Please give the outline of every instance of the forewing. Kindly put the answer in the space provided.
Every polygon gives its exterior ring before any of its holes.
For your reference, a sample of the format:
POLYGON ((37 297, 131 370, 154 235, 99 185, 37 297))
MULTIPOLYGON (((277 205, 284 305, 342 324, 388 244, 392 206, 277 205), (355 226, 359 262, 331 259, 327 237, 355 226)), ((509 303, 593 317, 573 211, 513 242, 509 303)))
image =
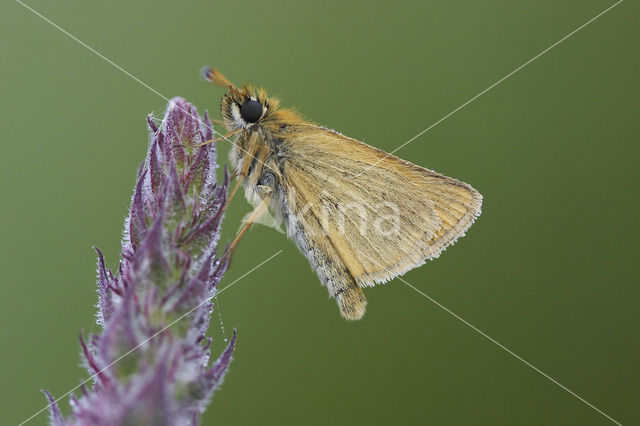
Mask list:
POLYGON ((442 250, 462 236, 480 213, 482 197, 477 191, 467 184, 415 165, 360 142, 324 128, 309 125, 283 142, 284 161, 288 203, 302 222, 306 215, 313 215, 321 224, 323 235, 314 238, 327 238, 360 287, 386 281, 424 263, 426 259, 437 257, 442 250))

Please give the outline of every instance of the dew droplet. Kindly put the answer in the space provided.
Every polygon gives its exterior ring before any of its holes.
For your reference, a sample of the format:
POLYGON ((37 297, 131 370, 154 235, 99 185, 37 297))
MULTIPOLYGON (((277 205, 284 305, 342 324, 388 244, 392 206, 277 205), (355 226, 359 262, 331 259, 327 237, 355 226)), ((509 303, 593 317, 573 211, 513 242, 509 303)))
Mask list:
POLYGON ((220 328, 223 336, 224 342, 228 342, 225 331, 224 323, 221 312, 220 307, 219 301, 216 294, 214 296, 216 307, 215 311, 216 310, 219 320, 220 328))

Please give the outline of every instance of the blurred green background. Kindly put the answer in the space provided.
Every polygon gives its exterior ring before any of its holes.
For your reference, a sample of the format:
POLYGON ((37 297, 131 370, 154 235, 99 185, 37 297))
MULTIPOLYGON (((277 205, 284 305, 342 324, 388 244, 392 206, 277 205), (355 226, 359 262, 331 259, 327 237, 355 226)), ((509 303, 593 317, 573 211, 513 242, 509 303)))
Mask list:
MULTIPOLYGON (((464 238, 437 260, 408 273, 404 279, 623 424, 640 424, 640 359, 637 262, 639 251, 638 190, 639 6, 626 1, 399 151, 398 156, 473 184, 485 197, 482 216, 464 238)), ((367 2, 118 1, 102 2, 28 0, 29 5, 167 97, 181 95, 217 117, 222 90, 202 83, 197 73, 204 63, 216 66, 235 82, 253 81, 312 119, 389 152, 614 3, 603 0, 367 2)), ((41 387, 59 396, 87 376, 79 364, 78 332, 95 330, 95 244, 103 249, 111 267, 116 264, 121 234, 137 168, 147 149, 146 113, 164 111, 165 101, 13 0, 0 4, 1 105, 0 338, 0 423, 17 424, 45 405, 41 387)), ((238 347, 229 374, 203 418, 202 424, 236 425, 259 424, 439 424, 514 424, 585 425, 613 423, 400 281, 365 291, 370 305, 364 321, 346 323, 293 243, 271 229, 258 226, 246 237, 221 285, 226 285, 282 248, 284 252, 222 294, 210 328, 216 352, 222 349, 221 328, 238 327, 238 347)), ((225 221, 226 238, 232 237, 249 205, 238 197, 225 221)), ((28 424, 47 424, 44 412, 28 424)))

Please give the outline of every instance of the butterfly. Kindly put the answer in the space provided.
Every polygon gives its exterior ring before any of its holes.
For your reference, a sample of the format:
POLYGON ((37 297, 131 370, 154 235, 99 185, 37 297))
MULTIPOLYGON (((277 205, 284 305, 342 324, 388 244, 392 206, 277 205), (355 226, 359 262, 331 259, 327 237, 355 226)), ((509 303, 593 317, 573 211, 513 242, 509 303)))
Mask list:
POLYGON ((335 131, 306 121, 293 110, 281 107, 278 100, 267 95, 264 89, 245 85, 237 88, 217 70, 205 67, 202 72, 204 78, 227 89, 221 103, 222 122, 229 132, 223 137, 232 141, 230 160, 237 183, 229 198, 233 197, 240 185, 244 187, 246 197, 255 207, 238 236, 231 246, 233 251, 247 228, 269 211, 277 223, 284 222, 288 237, 294 241, 337 303, 341 314, 346 320, 358 320, 364 315, 367 303, 362 288, 390 280, 439 256, 442 251, 464 234, 481 212, 482 195, 468 184, 411 163, 335 131))

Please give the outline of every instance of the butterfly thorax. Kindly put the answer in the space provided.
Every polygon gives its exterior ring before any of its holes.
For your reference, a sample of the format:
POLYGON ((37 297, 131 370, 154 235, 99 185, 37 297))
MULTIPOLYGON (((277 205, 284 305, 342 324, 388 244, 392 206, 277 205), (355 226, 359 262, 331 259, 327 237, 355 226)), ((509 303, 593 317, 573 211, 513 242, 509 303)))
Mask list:
POLYGON ((267 97, 264 91, 245 86, 239 89, 231 86, 222 101, 222 115, 234 143, 229 155, 235 176, 244 184, 246 198, 260 211, 266 205, 277 220, 285 221, 288 236, 294 241, 337 302, 343 316, 348 319, 360 319, 364 313, 366 302, 361 288, 388 281, 440 255, 443 250, 462 236, 480 213, 482 196, 468 184, 416 165, 334 131, 303 121, 293 110, 279 109, 277 100, 267 97))
POLYGON ((287 146, 286 141, 296 137, 305 123, 296 112, 289 109, 280 109, 278 100, 267 96, 263 89, 255 89, 250 86, 244 86, 240 88, 231 87, 222 100, 221 110, 225 125, 229 131, 236 134, 230 154, 230 160, 235 176, 242 179, 246 197, 254 205, 269 197, 269 205, 274 215, 282 218, 282 201, 284 196, 282 180, 286 172, 287 146))

